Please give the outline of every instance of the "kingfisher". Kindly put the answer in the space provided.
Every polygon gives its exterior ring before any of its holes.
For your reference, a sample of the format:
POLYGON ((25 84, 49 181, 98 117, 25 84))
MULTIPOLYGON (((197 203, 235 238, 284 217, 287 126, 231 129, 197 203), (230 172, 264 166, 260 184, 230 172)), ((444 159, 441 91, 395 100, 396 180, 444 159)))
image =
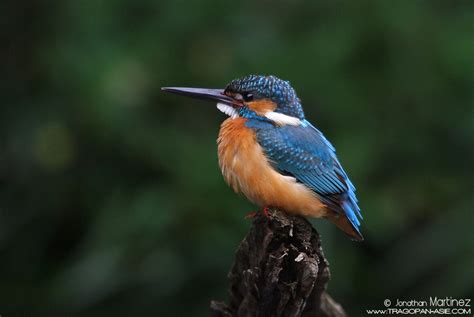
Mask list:
POLYGON ((306 119, 301 102, 290 83, 274 76, 249 75, 232 81, 223 89, 192 88, 182 87, 162 87, 163 91, 217 102, 217 108, 229 117, 222 123, 217 140, 218 148, 218 162, 225 181, 235 192, 243 194, 252 202, 268 211, 270 207, 278 208, 288 213, 304 216, 328 219, 355 241, 363 241, 360 228, 362 218, 355 192, 355 188, 337 158, 335 148, 316 127, 306 119))

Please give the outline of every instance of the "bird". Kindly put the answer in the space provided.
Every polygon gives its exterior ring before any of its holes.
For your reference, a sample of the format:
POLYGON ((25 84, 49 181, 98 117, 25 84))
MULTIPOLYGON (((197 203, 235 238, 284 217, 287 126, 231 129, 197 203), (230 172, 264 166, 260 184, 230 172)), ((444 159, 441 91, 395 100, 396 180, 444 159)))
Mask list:
POLYGON ((222 89, 175 87, 162 87, 163 91, 217 102, 217 108, 229 117, 221 125, 217 141, 219 166, 225 181, 236 192, 242 194, 253 203, 264 208, 278 208, 290 214, 316 218, 326 218, 332 222, 353 240, 358 241, 364 240, 360 227, 363 219, 355 193, 355 188, 339 161, 334 147, 318 129, 306 119, 301 101, 289 82, 272 75, 249 75, 231 81, 222 89))

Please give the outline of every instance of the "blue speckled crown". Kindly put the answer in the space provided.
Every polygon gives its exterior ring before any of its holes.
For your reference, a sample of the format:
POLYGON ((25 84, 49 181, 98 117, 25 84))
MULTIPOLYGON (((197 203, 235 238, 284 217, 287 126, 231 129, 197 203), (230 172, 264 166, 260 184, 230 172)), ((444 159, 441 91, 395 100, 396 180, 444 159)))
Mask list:
POLYGON ((249 92, 254 95, 254 99, 268 98, 277 104, 277 109, 275 110, 284 114, 304 119, 304 113, 299 99, 288 81, 282 80, 272 75, 271 76, 253 75, 250 75, 231 81, 224 90, 239 93, 249 92))

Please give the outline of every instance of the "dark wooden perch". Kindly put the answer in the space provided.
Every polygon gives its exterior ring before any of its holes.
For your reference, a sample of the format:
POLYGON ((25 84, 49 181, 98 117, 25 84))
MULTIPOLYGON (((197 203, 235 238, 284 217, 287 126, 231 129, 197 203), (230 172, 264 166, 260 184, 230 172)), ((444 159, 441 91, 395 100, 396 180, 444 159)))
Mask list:
POLYGON ((268 218, 262 214, 256 215, 249 233, 241 243, 237 251, 234 263, 229 274, 230 286, 230 296, 228 305, 222 302, 212 301, 211 306, 212 316, 320 316, 342 317, 346 315, 342 307, 331 298, 326 292, 326 286, 330 278, 328 263, 323 253, 319 235, 308 221, 301 217, 288 215, 278 210, 272 210, 268 218))

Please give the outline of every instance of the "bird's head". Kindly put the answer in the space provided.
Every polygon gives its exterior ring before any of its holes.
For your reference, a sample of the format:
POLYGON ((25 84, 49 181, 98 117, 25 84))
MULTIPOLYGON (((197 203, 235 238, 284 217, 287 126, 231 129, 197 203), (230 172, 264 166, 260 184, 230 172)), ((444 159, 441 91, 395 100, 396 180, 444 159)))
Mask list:
POLYGON ((271 122, 277 125, 300 125, 304 118, 304 113, 300 101, 290 83, 273 76, 249 75, 232 81, 223 89, 186 88, 182 87, 165 87, 161 90, 197 98, 213 100, 218 102, 217 107, 223 112, 233 118, 242 117, 252 120, 258 120, 271 122))

